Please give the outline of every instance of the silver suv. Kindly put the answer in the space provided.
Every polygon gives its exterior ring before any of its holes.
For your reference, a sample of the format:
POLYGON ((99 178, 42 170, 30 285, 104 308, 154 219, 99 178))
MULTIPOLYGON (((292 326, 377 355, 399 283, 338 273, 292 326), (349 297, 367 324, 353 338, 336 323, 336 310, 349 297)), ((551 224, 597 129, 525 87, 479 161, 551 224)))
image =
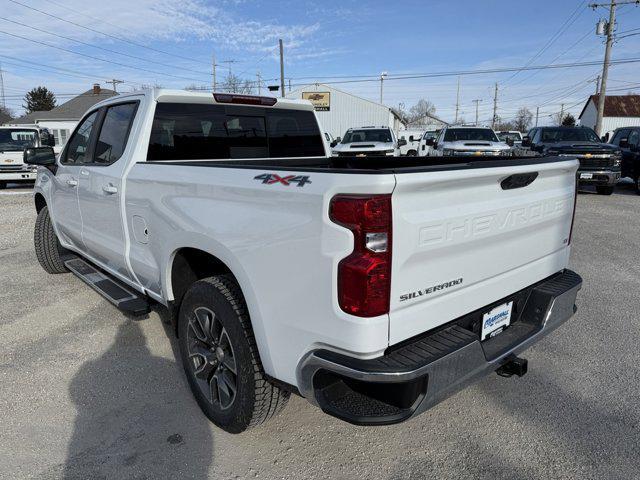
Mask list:
POLYGON ((483 127, 457 127, 445 127, 437 138, 430 141, 432 145, 432 150, 430 155, 435 156, 511 156, 511 147, 498 139, 495 133, 491 128, 483 127))

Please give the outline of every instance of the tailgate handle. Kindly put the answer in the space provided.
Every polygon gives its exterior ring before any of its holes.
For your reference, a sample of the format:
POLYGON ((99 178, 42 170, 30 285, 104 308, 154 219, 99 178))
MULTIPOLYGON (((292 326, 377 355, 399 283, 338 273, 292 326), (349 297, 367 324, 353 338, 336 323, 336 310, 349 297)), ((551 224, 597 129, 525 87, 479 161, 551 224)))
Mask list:
POLYGON ((530 173, 515 174, 505 178, 501 182, 501 186, 503 190, 506 190, 520 188, 530 185, 538 176, 538 172, 528 172, 530 173))

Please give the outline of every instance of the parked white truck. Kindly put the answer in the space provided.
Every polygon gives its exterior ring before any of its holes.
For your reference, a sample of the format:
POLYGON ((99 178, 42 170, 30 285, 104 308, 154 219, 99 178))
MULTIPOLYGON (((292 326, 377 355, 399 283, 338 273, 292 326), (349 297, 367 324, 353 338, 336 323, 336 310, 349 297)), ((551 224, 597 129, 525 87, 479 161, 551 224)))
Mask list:
POLYGON ((53 135, 46 129, 34 125, 32 126, 0 126, 0 189, 5 189, 8 183, 15 183, 34 182, 36 178, 36 167, 23 163, 23 152, 25 148, 37 146, 53 146, 54 142, 53 135))
POLYGON ((298 393, 330 415, 361 425, 397 423, 419 414, 485 374, 496 371, 505 376, 525 374, 527 363, 516 355, 573 316, 581 278, 567 268, 575 203, 577 160, 566 158, 471 158, 454 162, 449 158, 386 158, 330 157, 311 104, 301 101, 238 95, 154 90, 117 96, 92 107, 78 125, 57 160, 50 148, 31 148, 24 153, 28 164, 39 165, 35 193, 35 250, 42 267, 49 273, 73 272, 117 306, 133 314, 145 314, 154 301, 171 314, 179 341, 182 364, 194 395, 208 419, 231 433, 262 423, 283 408, 291 392, 298 393))

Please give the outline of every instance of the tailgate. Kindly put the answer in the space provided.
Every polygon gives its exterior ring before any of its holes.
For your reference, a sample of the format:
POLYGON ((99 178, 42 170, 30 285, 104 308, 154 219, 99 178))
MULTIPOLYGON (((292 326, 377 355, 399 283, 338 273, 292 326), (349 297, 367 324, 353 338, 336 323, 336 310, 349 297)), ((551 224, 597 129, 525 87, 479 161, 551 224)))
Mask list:
POLYGON ((394 344, 448 322, 491 303, 547 277, 566 267, 569 253, 568 245, 575 197, 575 174, 579 162, 571 160, 526 165, 480 168, 400 174, 396 175, 397 185, 392 196, 393 214, 393 237, 389 342, 394 344), (508 177, 536 172, 538 176, 529 184, 520 188, 503 189, 500 183, 508 177))

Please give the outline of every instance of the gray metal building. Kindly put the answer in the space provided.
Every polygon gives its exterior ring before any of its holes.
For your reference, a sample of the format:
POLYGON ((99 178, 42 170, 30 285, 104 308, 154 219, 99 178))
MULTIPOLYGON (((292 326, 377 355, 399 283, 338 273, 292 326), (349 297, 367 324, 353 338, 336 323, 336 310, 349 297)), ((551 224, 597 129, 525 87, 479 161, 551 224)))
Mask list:
POLYGON ((365 126, 388 126, 397 132, 405 126, 401 118, 389 107, 340 90, 325 84, 312 84, 287 93, 286 97, 290 99, 307 99, 313 103, 323 131, 329 133, 335 137, 342 137, 347 129, 365 126))

